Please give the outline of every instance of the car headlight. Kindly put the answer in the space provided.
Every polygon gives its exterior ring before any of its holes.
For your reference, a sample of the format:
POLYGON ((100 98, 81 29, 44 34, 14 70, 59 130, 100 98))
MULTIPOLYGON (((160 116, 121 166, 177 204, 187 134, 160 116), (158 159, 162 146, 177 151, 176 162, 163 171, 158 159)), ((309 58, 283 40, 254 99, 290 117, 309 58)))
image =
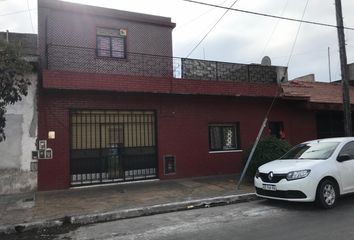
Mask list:
POLYGON ((259 175, 259 170, 257 168, 255 176, 257 178, 259 178, 260 174, 259 175))
POLYGON ((286 179, 290 181, 290 180, 294 180, 304 178, 308 176, 311 171, 311 170, 306 169, 308 170, 302 170, 289 172, 286 177, 286 179))

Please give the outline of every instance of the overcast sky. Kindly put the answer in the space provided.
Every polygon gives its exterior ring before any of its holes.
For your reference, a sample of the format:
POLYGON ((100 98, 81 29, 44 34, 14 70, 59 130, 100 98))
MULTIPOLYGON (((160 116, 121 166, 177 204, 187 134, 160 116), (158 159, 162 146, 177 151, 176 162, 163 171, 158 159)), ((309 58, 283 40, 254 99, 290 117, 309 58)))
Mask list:
MULTIPOLYGON (((222 20, 190 57, 211 60, 244 63, 259 63, 264 55, 270 56, 273 65, 287 66, 292 46, 300 23, 251 15, 233 11, 229 11, 222 20)), ((185 57, 223 14, 225 10, 211 7, 198 5, 179 0, 69 0, 72 2, 169 17, 178 25, 173 31, 173 43, 174 57, 185 57)), ((325 27, 306 24, 302 24, 292 57, 289 66, 289 79, 304 75, 314 73, 317 81, 329 82, 328 63, 328 46, 330 48, 332 80, 340 79, 340 65, 338 51, 338 44, 336 28, 325 27)), ((8 30, 14 32, 37 33, 37 0, 0 0, 0 31, 8 30)), ((301 19, 307 0, 239 0, 233 7, 241 9, 301 19)), ((310 0, 303 20, 315 21, 332 24, 336 24, 334 0, 310 0)), ((342 0, 345 27, 354 27, 354 0, 342 0)), ((354 30, 346 30, 347 52, 348 63, 354 62, 354 30)), ((205 2, 226 6, 230 6, 234 0, 199 0, 205 2)))

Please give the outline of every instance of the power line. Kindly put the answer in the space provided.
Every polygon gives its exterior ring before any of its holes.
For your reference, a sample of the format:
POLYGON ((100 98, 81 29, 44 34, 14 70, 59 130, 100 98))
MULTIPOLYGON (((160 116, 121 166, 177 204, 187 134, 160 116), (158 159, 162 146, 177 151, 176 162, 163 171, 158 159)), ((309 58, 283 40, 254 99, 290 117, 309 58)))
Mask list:
POLYGON ((225 8, 227 9, 223 14, 218 20, 204 36, 197 44, 189 53, 190 54, 187 54, 186 58, 188 58, 195 50, 204 40, 216 26, 228 12, 239 0, 235 0, 231 5, 229 8, 225 8))
POLYGON ((13 15, 23 13, 30 11, 36 10, 36 8, 30 8, 32 9, 23 10, 9 13, 1 14, 0 13, 0 17, 5 16, 13 15))
MULTIPOLYGON (((281 19, 277 19, 277 21, 272 30, 271 34, 268 39, 262 51, 260 58, 262 58, 266 50, 267 49, 270 42, 279 24, 280 20, 281 19)), ((288 5, 289 1, 290 0, 287 0, 281 12, 281 15, 282 17, 288 5)))
POLYGON ((32 30, 33 34, 35 32, 34 29, 33 20, 32 22, 32 17, 29 5, 29 0, 27 0, 27 7, 30 19, 32 30))
MULTIPOLYGON (((292 56, 309 55, 314 55, 323 54, 325 52, 327 53, 328 50, 327 47, 324 49, 318 49, 306 51, 293 53, 292 56)), ((272 61, 274 59, 287 58, 290 56, 288 55, 276 55, 271 57, 272 61)), ((333 46, 333 45, 328 46, 331 47, 331 53, 336 52, 338 52, 338 49, 333 49, 338 45, 333 46)), ((253 58, 251 62, 255 62, 260 59, 256 58, 253 58)), ((353 47, 354 49, 354 46, 346 45, 349 47, 353 47)))
MULTIPOLYGON (((183 1, 197 4, 224 9, 240 12, 248 14, 256 15, 266 17, 275 18, 290 21, 299 22, 316 25, 328 27, 338 28, 338 26, 337 25, 329 24, 318 22, 305 20, 301 20, 293 18, 285 17, 274 15, 257 12, 250 11, 246 10, 238 9, 230 7, 226 7, 208 3, 201 2, 193 0, 181 0, 183 1)), ((344 27, 344 29, 350 30, 354 30, 354 28, 350 27, 344 27)))
MULTIPOLYGON (((239 188, 246 172, 250 162, 251 162, 255 148, 257 147, 258 143, 267 122, 271 111, 276 102, 276 101, 279 97, 280 91, 280 86, 281 82, 286 75, 288 70, 288 66, 298 37, 301 27, 302 21, 301 21, 293 44, 292 47, 288 62, 287 67, 284 73, 283 77, 277 85, 276 91, 271 103, 266 113, 261 127, 259 131, 251 152, 248 158, 245 166, 243 170, 240 178, 237 184, 237 190, 239 190, 239 188)), ((302 18, 302 20, 304 16, 309 2, 309 0, 307 0, 305 7, 303 11, 302 18)))
MULTIPOLYGON (((294 53, 293 52, 292 56, 307 55, 313 54, 311 55, 319 54, 323 54, 323 53, 328 51, 327 47, 323 49, 319 49, 302 52, 294 53)), ((288 55, 284 55, 280 56, 272 56, 272 59, 287 58, 290 56, 288 55)), ((338 50, 332 49, 331 48, 331 52, 337 51, 338 50)), ((329 46, 332 47, 334 46, 329 46)))
POLYGON ((294 49, 295 49, 295 47, 298 37, 301 27, 303 22, 302 22, 306 12, 306 10, 308 6, 309 0, 307 0, 305 7, 302 14, 301 21, 299 24, 299 26, 293 43, 289 57, 287 64, 287 68, 285 72, 286 73, 290 63, 294 49))
MULTIPOLYGON (((302 15, 301 19, 296 35, 293 43, 292 46, 288 60, 285 71, 284 72, 282 79, 280 80, 280 84, 281 82, 286 76, 288 72, 288 69, 295 47, 300 31, 307 8, 310 0, 307 0, 302 15)), ((266 119, 268 117, 273 106, 275 102, 279 96, 279 94, 277 91, 276 93, 266 115, 266 119)), ((279 89, 278 87, 277 89, 279 89)))
MULTIPOLYGON (((209 9, 206 11, 202 13, 196 17, 186 22, 181 24, 182 25, 177 25, 174 30, 175 32, 177 28, 178 29, 179 29, 194 22, 203 16, 209 13, 214 10, 216 9, 214 8, 210 8, 212 9, 209 9)), ((217 5, 221 5, 224 4, 227 0, 225 0, 221 2, 217 5)))

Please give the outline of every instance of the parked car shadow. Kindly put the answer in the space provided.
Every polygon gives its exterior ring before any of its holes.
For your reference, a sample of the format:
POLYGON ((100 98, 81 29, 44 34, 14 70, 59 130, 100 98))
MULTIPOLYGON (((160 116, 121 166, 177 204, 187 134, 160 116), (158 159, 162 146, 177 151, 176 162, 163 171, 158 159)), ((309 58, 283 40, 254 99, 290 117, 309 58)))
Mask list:
MULTIPOLYGON (((294 210, 297 211, 321 211, 325 210, 321 208, 316 205, 316 203, 312 202, 293 202, 277 200, 266 199, 258 202, 261 204, 267 206, 275 207, 290 211, 294 210)), ((349 206, 354 206, 354 194, 350 194, 342 196, 337 200, 337 205, 335 206, 333 210, 337 209, 338 210, 345 209, 349 206)))

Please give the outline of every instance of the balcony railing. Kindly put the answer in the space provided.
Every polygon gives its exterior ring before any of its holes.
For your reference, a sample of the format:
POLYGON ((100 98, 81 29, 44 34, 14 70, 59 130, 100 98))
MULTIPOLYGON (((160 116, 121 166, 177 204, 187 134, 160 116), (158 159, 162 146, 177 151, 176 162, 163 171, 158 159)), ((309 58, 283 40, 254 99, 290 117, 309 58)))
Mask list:
POLYGON ((173 57, 126 52, 125 59, 104 57, 98 57, 96 48, 89 48, 49 44, 47 47, 46 68, 50 70, 55 70, 81 72, 96 73, 117 74, 139 76, 161 77, 185 79, 214 80, 241 82, 265 82, 272 83, 279 81, 285 71, 286 67, 266 66, 255 64, 243 64, 203 60, 173 57))

